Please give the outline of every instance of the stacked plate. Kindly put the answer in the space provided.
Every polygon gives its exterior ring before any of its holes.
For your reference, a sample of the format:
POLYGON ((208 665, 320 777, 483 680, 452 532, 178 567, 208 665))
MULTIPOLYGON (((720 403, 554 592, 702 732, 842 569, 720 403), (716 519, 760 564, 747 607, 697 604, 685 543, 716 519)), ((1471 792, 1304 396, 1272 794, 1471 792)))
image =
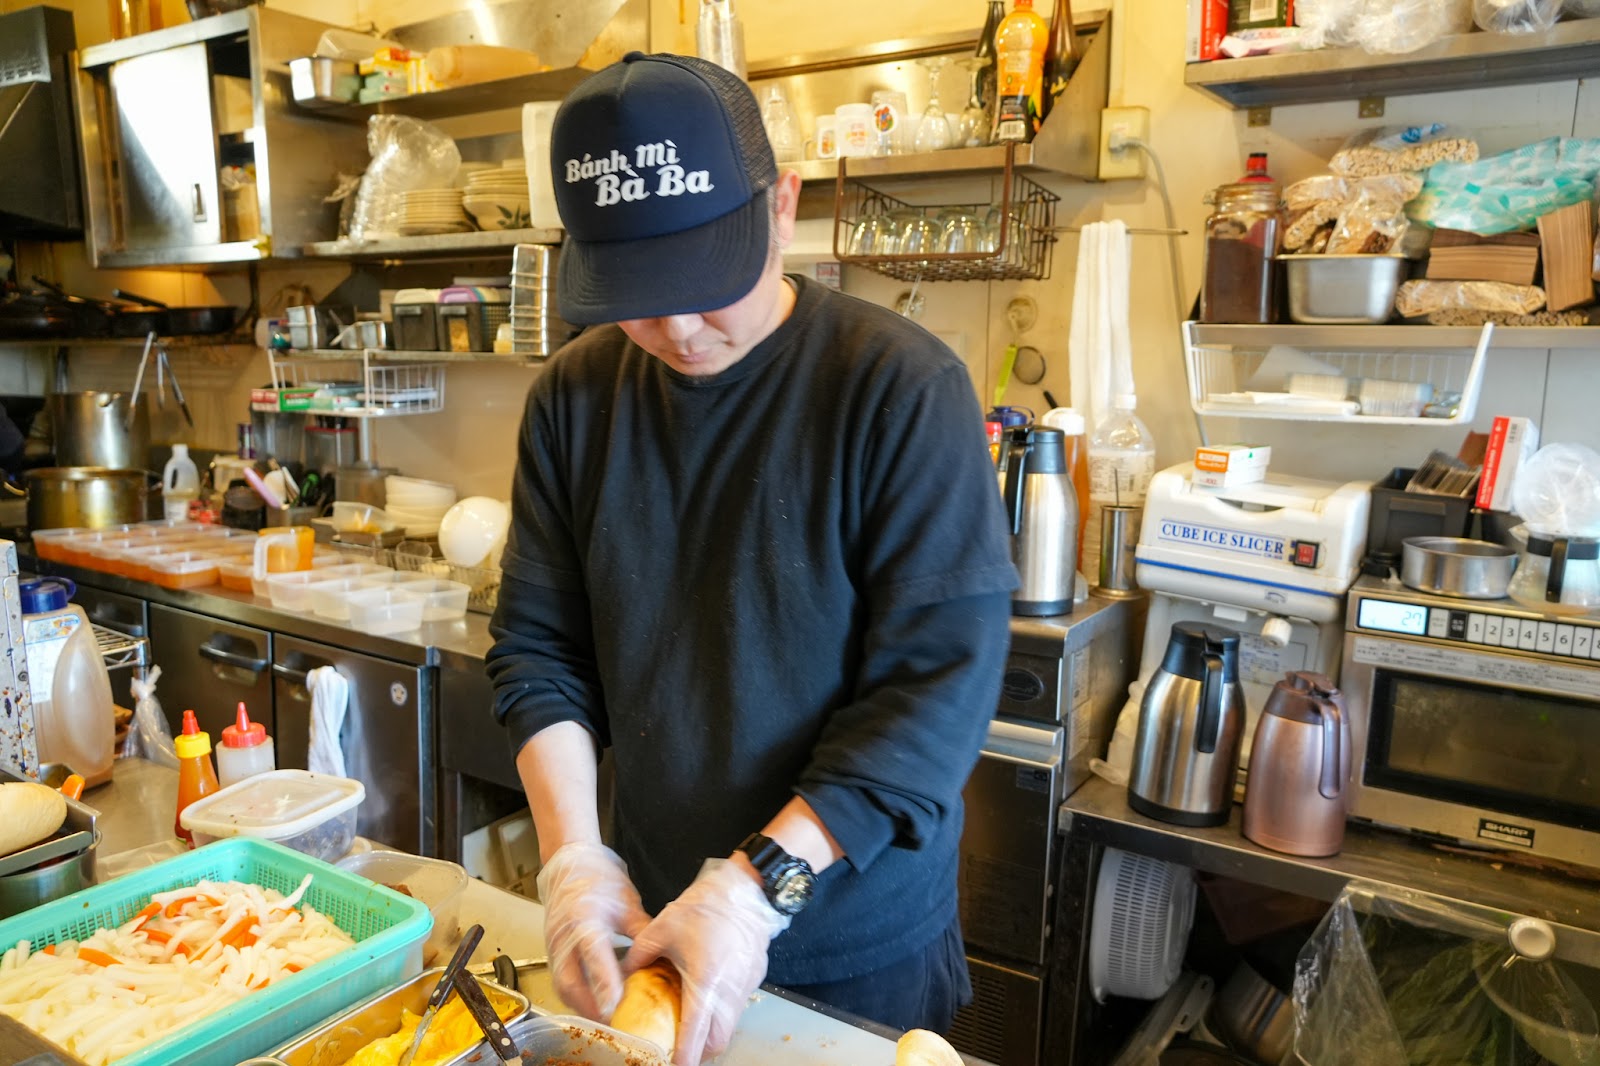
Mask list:
POLYGON ((510 318, 513 353, 542 356, 551 354, 569 339, 572 331, 558 316, 555 294, 556 266, 560 248, 549 245, 519 244, 514 248, 510 318))
POLYGON ((530 224, 530 194, 524 160, 505 160, 499 167, 476 170, 468 176, 463 192, 462 204, 483 230, 509 230, 527 228, 530 224))
POLYGON ((474 226, 463 210, 463 190, 453 188, 438 190, 413 190, 402 193, 399 232, 404 236, 416 236, 470 231, 474 226))
POLYGON ((385 512, 389 518, 404 528, 409 538, 423 538, 437 535, 444 515, 457 501, 457 492, 453 486, 425 480, 394 475, 385 478, 385 512))

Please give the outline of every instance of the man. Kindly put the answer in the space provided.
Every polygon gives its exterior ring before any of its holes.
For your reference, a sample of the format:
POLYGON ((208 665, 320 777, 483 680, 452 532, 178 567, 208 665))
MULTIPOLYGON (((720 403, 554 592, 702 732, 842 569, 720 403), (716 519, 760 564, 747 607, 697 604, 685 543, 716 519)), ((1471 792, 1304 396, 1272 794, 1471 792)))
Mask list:
POLYGON ((488 669, 539 833, 547 938, 558 991, 578 1011, 604 1021, 618 1003, 622 974, 665 957, 682 973, 684 998, 675 1061, 690 1066, 723 1050, 750 995, 764 978, 893 1026, 944 1028, 971 994, 956 916, 956 860, 965 785, 998 695, 1015 574, 972 386, 963 364, 926 332, 889 312, 782 273, 781 252, 793 235, 800 180, 777 172, 753 95, 737 77, 697 59, 633 54, 586 80, 560 108, 551 135, 556 199, 568 236, 557 275, 561 318, 592 328, 552 359, 532 388, 520 440, 511 529, 488 669), (596 806, 596 749, 609 745, 615 758, 615 853, 602 845, 596 806), (619 969, 611 941, 617 934, 634 940, 619 969))

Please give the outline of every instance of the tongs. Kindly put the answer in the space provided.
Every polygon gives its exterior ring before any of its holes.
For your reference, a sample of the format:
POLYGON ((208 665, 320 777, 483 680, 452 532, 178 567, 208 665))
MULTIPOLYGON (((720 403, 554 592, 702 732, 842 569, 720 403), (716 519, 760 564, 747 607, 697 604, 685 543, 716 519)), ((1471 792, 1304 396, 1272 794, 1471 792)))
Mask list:
POLYGON ((519 1059, 518 1050, 476 979, 466 968, 468 961, 484 935, 483 926, 474 923, 466 932, 429 998, 426 1010, 415 1032, 410 1046, 398 1061, 398 1066, 411 1066, 430 1024, 453 990, 457 993, 468 1011, 488 1038, 492 1050, 503 1063, 516 1063, 519 1059))
POLYGON ((195 423, 170 361, 165 345, 157 343, 157 334, 153 331, 147 335, 138 365, 125 425, 128 430, 132 428, 146 369, 152 350, 156 352, 156 365, 157 379, 156 396, 158 404, 164 405, 165 384, 170 383, 174 397, 188 425, 193 428, 195 423))

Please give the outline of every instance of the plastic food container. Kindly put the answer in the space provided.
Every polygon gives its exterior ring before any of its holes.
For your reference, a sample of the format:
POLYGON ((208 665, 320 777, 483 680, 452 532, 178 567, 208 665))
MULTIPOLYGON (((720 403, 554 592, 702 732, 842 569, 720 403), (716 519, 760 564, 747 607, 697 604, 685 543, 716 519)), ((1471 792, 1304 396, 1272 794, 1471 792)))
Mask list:
POLYGON ((217 556, 203 552, 178 552, 162 556, 152 556, 146 561, 151 581, 160 587, 172 589, 204 587, 218 583, 219 560, 217 556))
MULTIPOLYGON (((349 594, 359 589, 369 587, 369 583, 382 580, 381 578, 352 576, 345 576, 318 582, 310 586, 311 608, 316 616, 334 621, 347 622, 350 617, 348 598, 349 594)), ((313 571, 313 573, 327 573, 330 571, 313 571)))
POLYGON ((424 622, 455 620, 464 616, 471 590, 469 585, 421 574, 395 578, 393 588, 423 596, 425 600, 422 618, 424 622))
POLYGON ((245 837, 271 841, 328 862, 342 857, 349 851, 355 836, 358 808, 366 793, 363 784, 356 780, 294 769, 283 769, 255 775, 189 804, 179 817, 184 828, 193 833, 197 847, 225 837, 245 837))
POLYGON ((85 527, 60 527, 58 528, 33 531, 31 537, 36 556, 40 559, 54 561, 62 561, 62 542, 68 538, 79 536, 91 532, 85 527))
POLYGON ((118 537, 99 541, 85 546, 83 551, 84 559, 83 565, 89 568, 112 573, 120 572, 118 566, 123 553, 128 549, 150 543, 142 538, 128 537, 118 537))
POLYGON ((1319 255, 1280 256, 1280 260, 1286 265, 1290 316, 1294 322, 1309 324, 1384 324, 1393 315, 1395 295, 1407 272, 1409 262, 1402 257, 1390 255, 1319 255))
POLYGON ((350 626, 375 635, 383 635, 407 632, 418 628, 422 623, 426 597, 397 587, 386 586, 352 591, 347 597, 350 613, 350 626))
POLYGON ((223 588, 244 592, 253 592, 253 560, 246 557, 241 561, 220 563, 218 569, 218 580, 223 588))
POLYGON ((429 965, 442 954, 447 956, 459 933, 459 914, 468 879, 465 869, 452 862, 389 851, 373 851, 346 857, 338 862, 339 867, 418 900, 427 905, 434 918, 434 926, 424 946, 424 964, 429 965))
POLYGON ((338 577, 329 570, 308 570, 269 575, 265 581, 268 596, 273 607, 282 610, 299 612, 311 610, 311 586, 338 577))

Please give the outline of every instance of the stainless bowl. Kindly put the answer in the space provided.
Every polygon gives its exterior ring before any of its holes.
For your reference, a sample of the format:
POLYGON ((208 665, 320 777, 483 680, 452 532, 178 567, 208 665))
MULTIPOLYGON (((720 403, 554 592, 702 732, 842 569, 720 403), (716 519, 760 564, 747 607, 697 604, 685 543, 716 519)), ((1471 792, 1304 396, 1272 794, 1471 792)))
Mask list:
POLYGON ((1504 599, 1518 556, 1513 549, 1488 542, 1463 538, 1429 536, 1406 538, 1403 542, 1401 580, 1406 586, 1420 591, 1471 599, 1504 599))
POLYGON ((1286 265, 1290 316, 1293 322, 1311 324, 1383 324, 1393 315, 1395 295, 1409 268, 1409 260, 1394 255, 1288 255, 1277 257, 1286 265))
POLYGON ((102 835, 95 829, 92 843, 81 851, 30 869, 0 877, 0 918, 6 918, 90 887, 95 883, 96 857, 102 835))

